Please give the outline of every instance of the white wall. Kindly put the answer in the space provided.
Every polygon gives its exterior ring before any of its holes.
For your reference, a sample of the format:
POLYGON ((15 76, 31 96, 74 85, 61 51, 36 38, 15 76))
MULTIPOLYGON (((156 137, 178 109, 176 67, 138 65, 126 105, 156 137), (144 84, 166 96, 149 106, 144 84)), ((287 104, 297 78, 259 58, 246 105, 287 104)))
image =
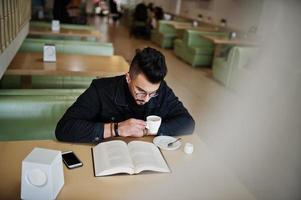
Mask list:
POLYGON ((176 1, 178 0, 145 0, 147 1, 143 1, 147 4, 151 2, 155 5, 153 6, 158 6, 163 8, 165 10, 163 11, 172 12, 174 13, 175 11, 176 1))
POLYGON ((297 0, 284 1, 265 0, 263 7, 263 14, 260 20, 260 31, 263 37, 262 47, 258 51, 258 55, 249 68, 249 78, 240 84, 241 91, 236 94, 219 95, 207 94, 211 96, 210 112, 204 113, 202 122, 198 124, 200 137, 216 155, 227 164, 246 186, 258 199, 267 200, 294 200, 301 199, 301 116, 301 66, 300 62, 301 42, 300 38, 301 32, 300 22, 301 16, 301 3, 297 0))
POLYGON ((182 0, 182 4, 181 15, 188 16, 193 18, 197 18, 198 14, 202 14, 205 18, 205 20, 210 16, 214 23, 219 23, 222 18, 227 19, 228 25, 233 28, 247 30, 253 25, 257 26, 260 18, 262 5, 263 0, 254 0, 250 1, 246 0, 213 0, 208 2, 204 2, 199 0, 194 1, 192 0, 182 0))
POLYGON ((208 2, 199 0, 163 0, 165 1, 157 0, 149 1, 143 1, 146 3, 152 2, 156 5, 162 6, 164 10, 169 12, 176 13, 176 8, 177 2, 181 2, 181 8, 179 14, 188 17, 197 19, 199 14, 202 14, 206 20, 210 16, 214 23, 219 23, 221 18, 227 19, 229 27, 241 30, 248 30, 252 26, 258 26, 259 21, 261 14, 263 0, 212 0, 208 2))

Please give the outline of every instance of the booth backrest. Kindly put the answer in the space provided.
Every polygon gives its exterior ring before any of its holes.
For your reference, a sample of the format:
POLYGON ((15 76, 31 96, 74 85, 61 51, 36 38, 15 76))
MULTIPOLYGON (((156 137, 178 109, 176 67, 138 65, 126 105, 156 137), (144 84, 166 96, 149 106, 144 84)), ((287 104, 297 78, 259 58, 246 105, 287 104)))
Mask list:
POLYGON ((226 34, 227 33, 219 32, 206 32, 191 30, 187 30, 184 32, 184 36, 183 39, 185 44, 189 46, 196 47, 204 46, 213 48, 213 43, 210 41, 201 37, 200 35, 221 35, 221 36, 226 34))
POLYGON ((238 90, 244 83, 246 81, 250 78, 252 69, 251 66, 252 66, 251 62, 253 61, 256 54, 257 47, 251 47, 235 46, 231 51, 227 59, 228 59, 227 62, 230 67, 230 71, 229 76, 227 83, 227 87, 232 89, 233 90, 238 90))
POLYGON ((20 140, 51 139, 55 139, 55 128, 57 123, 67 109, 77 98, 84 90, 79 89, 75 90, 65 89, 18 89, 14 90, 0 90, 0 140, 20 140))
POLYGON ((176 31, 174 27, 167 22, 163 20, 160 20, 158 26, 158 31, 164 35, 171 35, 176 36, 176 31))
POLYGON ((242 87, 244 81, 250 77, 250 70, 252 70, 250 67, 257 49, 256 47, 244 46, 232 46, 228 52, 225 52, 224 56, 214 57, 213 73, 213 77, 224 85, 228 88, 233 90, 237 90, 241 85, 242 87))
POLYGON ((238 68, 242 69, 246 69, 248 68, 248 64, 250 64, 250 60, 251 62, 254 57, 257 49, 256 47, 235 47, 235 52, 236 50, 239 57, 238 66, 238 68))

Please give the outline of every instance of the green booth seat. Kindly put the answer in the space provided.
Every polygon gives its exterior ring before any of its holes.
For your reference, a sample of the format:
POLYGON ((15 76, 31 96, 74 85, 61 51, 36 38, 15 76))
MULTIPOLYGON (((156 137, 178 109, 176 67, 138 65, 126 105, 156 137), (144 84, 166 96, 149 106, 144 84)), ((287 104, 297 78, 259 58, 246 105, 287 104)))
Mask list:
POLYGON ((236 48, 232 47, 229 52, 228 54, 222 56, 216 57, 214 59, 212 68, 213 74, 214 79, 218 81, 220 83, 226 86, 229 81, 231 68, 234 64, 235 66, 238 60, 238 56, 237 53, 236 48))
POLYGON ((252 63, 255 58, 257 49, 259 49, 256 47, 235 47, 234 52, 235 50, 238 58, 238 59, 235 63, 231 68, 229 82, 227 83, 227 87, 232 90, 234 91, 238 91, 245 81, 247 81, 250 77, 251 72, 252 68, 252 63))
POLYGON ((54 44, 56 47, 56 52, 59 53, 73 54, 90 55, 97 55, 112 56, 114 53, 114 49, 112 43, 101 42, 79 41, 64 40, 46 39, 26 38, 23 42, 19 50, 19 51, 24 52, 43 52, 43 48, 44 44, 54 44))
POLYGON ((214 44, 210 41, 201 37, 201 35, 226 35, 226 33, 220 32, 204 32, 192 30, 185 30, 184 34, 183 39, 176 39, 175 42, 174 47, 174 51, 175 55, 184 61, 188 63, 194 67, 197 66, 211 66, 213 57, 214 48, 214 44))
POLYGON ((253 58, 257 49, 256 47, 240 46, 234 46, 230 51, 227 57, 218 57, 214 59, 213 70, 213 77, 218 81, 224 85, 229 89, 234 90, 232 91, 237 91, 238 89, 242 84, 244 80, 248 79, 249 74, 250 72, 249 65, 253 58))
POLYGON ((0 128, 1 126, 0 137, 0 141, 23 140, 32 140, 55 139, 55 131, 56 125, 67 109, 85 90, 57 89, 17 89, 15 90, 0 90, 0 128))
POLYGON ((153 42, 162 48, 172 48, 173 46, 173 42, 177 35, 177 31, 176 30, 169 22, 164 20, 160 20, 158 24, 157 28, 151 31, 151 41, 153 42))

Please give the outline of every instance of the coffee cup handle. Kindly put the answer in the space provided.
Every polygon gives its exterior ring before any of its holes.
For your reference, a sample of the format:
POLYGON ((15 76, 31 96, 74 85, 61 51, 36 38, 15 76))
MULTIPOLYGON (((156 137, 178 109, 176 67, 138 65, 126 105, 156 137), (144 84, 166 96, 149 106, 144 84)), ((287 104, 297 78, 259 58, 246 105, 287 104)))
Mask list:
POLYGON ((149 129, 149 126, 147 122, 146 123, 146 127, 144 128, 149 129))

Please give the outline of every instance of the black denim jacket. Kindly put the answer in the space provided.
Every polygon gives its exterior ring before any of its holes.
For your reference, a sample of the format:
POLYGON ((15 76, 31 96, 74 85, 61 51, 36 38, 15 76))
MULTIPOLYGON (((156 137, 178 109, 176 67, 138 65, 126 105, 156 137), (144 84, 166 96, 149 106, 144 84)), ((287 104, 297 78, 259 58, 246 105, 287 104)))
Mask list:
POLYGON ((162 123, 159 130, 159 135, 169 135, 190 134, 194 131, 195 122, 187 110, 167 85, 165 81, 161 82, 158 92, 158 96, 151 98, 149 102, 142 106, 138 106, 135 102, 129 91, 127 81, 126 83, 125 75, 113 77, 97 79, 92 81, 91 85, 84 93, 80 95, 76 101, 66 112, 57 125, 55 133, 58 140, 70 142, 101 142, 103 139, 104 123, 119 122, 132 118, 146 120, 147 115, 159 115, 162 119, 162 123))

